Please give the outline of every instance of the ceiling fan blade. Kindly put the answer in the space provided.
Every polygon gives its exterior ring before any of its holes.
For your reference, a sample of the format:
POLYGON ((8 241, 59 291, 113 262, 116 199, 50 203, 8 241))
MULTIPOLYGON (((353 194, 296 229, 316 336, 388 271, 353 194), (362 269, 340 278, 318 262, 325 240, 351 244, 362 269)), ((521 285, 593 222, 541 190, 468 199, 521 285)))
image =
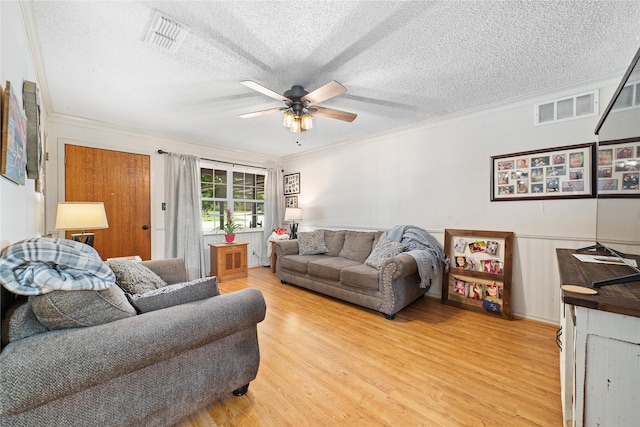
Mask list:
POLYGON ((285 110, 286 108, 287 107, 283 107, 279 108, 275 108, 247 113, 241 114, 238 116, 241 118, 249 118, 264 115, 273 113, 285 110))
POLYGON ((249 80, 244 80, 239 83, 245 86, 261 93, 277 100, 284 102, 292 102, 290 99, 259 84, 253 81, 249 80))
POLYGON ((302 102, 309 101, 310 105, 315 105, 323 101, 341 94, 347 90, 344 86, 339 83, 335 81, 331 81, 323 86, 309 93, 301 98, 302 102))
POLYGON ((349 122, 354 121, 357 116, 357 114, 352 113, 325 107, 315 106, 310 109, 311 114, 317 114, 317 115, 349 122))

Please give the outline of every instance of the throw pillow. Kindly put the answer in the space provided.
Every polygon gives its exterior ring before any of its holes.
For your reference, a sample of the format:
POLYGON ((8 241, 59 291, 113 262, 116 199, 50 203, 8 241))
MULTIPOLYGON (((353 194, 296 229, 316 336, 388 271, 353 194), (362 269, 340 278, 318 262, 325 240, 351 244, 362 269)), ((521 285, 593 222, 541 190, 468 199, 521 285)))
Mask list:
POLYGON ((26 298, 23 302, 14 304, 8 311, 5 317, 2 321, 2 344, 6 345, 11 342, 34 335, 48 331, 48 329, 38 320, 26 298))
POLYGON ((104 290, 100 291, 85 290, 79 291, 53 291, 45 294, 29 297, 29 302, 33 311, 40 322, 50 329, 60 329, 77 327, 94 326, 137 315, 136 311, 128 301, 123 291, 117 286, 112 286, 104 290))
POLYGON ((407 250, 407 246, 401 243, 392 241, 382 234, 379 239, 377 244, 372 251, 368 258, 366 259, 365 264, 374 268, 379 269, 382 264, 386 259, 391 258, 407 250))
POLYGON ((324 230, 317 230, 312 232, 298 232, 297 237, 299 249, 299 255, 304 255, 325 254, 328 250, 325 244, 324 237, 324 230))
POLYGON ((113 259, 107 262, 108 266, 112 269, 115 274, 116 280, 116 284, 125 292, 131 294, 140 294, 168 285, 163 279, 147 267, 138 262, 127 260, 121 260, 113 259))
POLYGON ((144 313, 169 307, 212 297, 219 295, 219 290, 216 277, 210 277, 193 280, 189 282, 170 285, 141 294, 131 295, 127 295, 132 305, 137 309, 139 313, 144 313))

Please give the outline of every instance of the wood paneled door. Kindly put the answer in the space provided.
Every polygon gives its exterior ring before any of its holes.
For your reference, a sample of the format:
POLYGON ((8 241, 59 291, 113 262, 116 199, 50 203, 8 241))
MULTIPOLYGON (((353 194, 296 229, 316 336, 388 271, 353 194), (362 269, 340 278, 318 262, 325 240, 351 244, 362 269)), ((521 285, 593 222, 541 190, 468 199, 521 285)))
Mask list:
MULTIPOLYGON (((150 178, 150 156, 144 155, 85 147, 67 144, 65 148, 65 201, 89 201, 104 202, 109 228, 98 230, 86 230, 95 233, 94 247, 103 259, 114 257, 139 255, 144 261, 151 258, 150 178)), ((68 238, 72 229, 66 233, 68 238)))

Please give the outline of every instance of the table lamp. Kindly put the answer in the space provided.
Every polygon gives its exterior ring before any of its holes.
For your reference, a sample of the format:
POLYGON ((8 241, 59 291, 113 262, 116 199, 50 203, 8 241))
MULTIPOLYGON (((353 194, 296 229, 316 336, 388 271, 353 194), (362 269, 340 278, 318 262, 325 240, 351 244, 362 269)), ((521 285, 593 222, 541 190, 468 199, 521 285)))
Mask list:
POLYGON ((104 229, 109 227, 103 202, 59 202, 58 204, 55 228, 59 230, 81 230, 81 233, 71 234, 72 240, 82 242, 93 247, 94 239, 94 233, 84 233, 88 229, 104 229))
POLYGON ((285 208, 285 222, 291 222, 290 229, 290 239, 296 239, 297 235, 298 223, 295 221, 302 220, 302 208, 285 208))

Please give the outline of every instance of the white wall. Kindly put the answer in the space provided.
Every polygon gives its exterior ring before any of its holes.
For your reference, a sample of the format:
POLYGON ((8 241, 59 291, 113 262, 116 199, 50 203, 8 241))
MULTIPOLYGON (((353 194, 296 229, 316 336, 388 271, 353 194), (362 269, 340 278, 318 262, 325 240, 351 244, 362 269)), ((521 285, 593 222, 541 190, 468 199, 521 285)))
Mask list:
MULTIPOLYGON (((26 185, 22 186, 0 176, 0 250, 10 244, 23 239, 38 236, 44 233, 44 199, 41 193, 35 192, 35 181, 31 179, 26 179, 26 185)), ((7 87, 5 81, 10 81, 20 105, 22 106, 22 87, 24 80, 34 81, 40 85, 36 73, 27 34, 24 27, 20 8, 17 2, 3 0, 0 4, 0 78, 3 88, 7 87)), ((46 128, 46 115, 44 111, 41 125, 46 128)))
MULTIPOLYGON (((111 125, 70 118, 53 114, 50 118, 47 171, 46 203, 48 212, 55 212, 58 201, 65 200, 64 191, 65 187, 64 174, 64 145, 68 144, 141 154, 150 156, 151 170, 151 223, 152 259, 165 258, 164 247, 164 212, 161 208, 164 197, 164 162, 167 156, 156 153, 160 149, 169 152, 194 155, 204 158, 253 165, 260 167, 278 167, 276 159, 264 156, 209 146, 207 147, 184 141, 175 140, 116 127, 111 125)), ((263 243, 263 232, 240 231, 236 240, 249 243, 249 267, 261 265, 261 258, 266 258, 266 248, 263 243)), ((208 243, 222 242, 224 238, 222 234, 210 234, 205 237, 206 250, 208 254, 208 243)), ((47 218, 47 230, 54 235, 58 233, 54 228, 55 216, 50 214, 47 218)), ((209 256, 205 264, 209 272, 209 256)))
MULTIPOLYGON (((412 224, 426 229, 443 243, 445 229, 465 229, 511 231, 515 233, 513 292, 513 310, 516 315, 551 322, 559 322, 560 293, 555 253, 555 247, 578 248, 595 243, 597 199, 505 201, 490 202, 491 156, 597 141, 594 132, 599 116, 534 127, 534 103, 604 87, 599 96, 605 107, 620 77, 611 77, 602 80, 500 104, 464 114, 424 123, 362 141, 348 142, 332 148, 284 158, 285 173, 301 172, 301 192, 299 202, 304 217, 299 230, 319 228, 383 229, 400 224, 412 224)), ((441 289, 431 289, 429 294, 440 297, 441 289)))

